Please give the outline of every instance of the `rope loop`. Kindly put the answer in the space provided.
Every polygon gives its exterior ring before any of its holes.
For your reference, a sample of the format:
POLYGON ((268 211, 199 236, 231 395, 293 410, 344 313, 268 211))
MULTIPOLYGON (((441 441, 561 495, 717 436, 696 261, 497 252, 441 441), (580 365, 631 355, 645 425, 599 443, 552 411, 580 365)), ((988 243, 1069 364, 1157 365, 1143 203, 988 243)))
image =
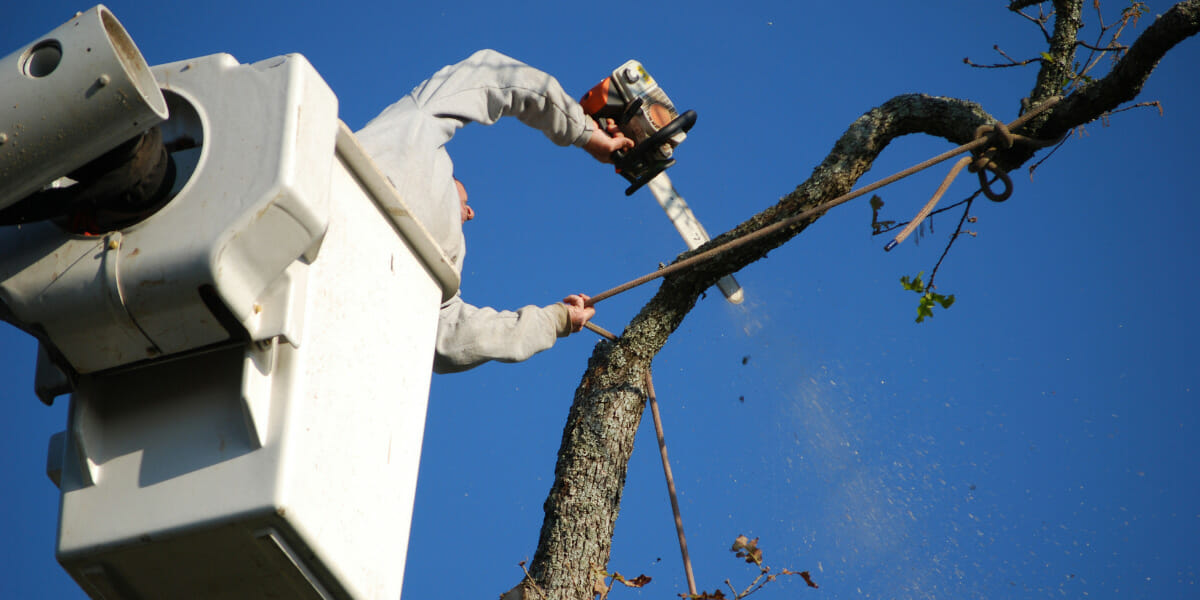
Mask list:
POLYGON ((1015 188, 1009 174, 992 159, 998 151, 1010 149, 1019 144, 1040 148, 1053 144, 1059 140, 1043 141, 1012 133, 1009 126, 1000 122, 991 124, 978 126, 974 133, 974 139, 969 145, 974 147, 971 157, 964 157, 955 165, 931 198, 902 231, 885 246, 885 251, 890 250, 906 239, 931 212, 933 208, 963 168, 977 174, 981 191, 991 201, 1002 202, 1010 198, 1015 188), (999 193, 991 187, 998 180, 1005 186, 999 193), (989 181, 988 173, 994 174, 995 178, 989 181))
POLYGON ((1013 189, 1013 183, 1007 172, 999 168, 994 161, 989 159, 985 168, 977 171, 980 187, 985 196, 990 200, 997 202, 1002 202, 1008 199, 1012 195, 1013 189), (987 174, 989 172, 995 174, 997 179, 1004 183, 1004 189, 1002 193, 996 193, 991 186, 996 180, 988 181, 987 174))
POLYGON ((1013 134, 1005 123, 998 122, 991 125, 983 125, 978 127, 975 132, 976 140, 986 140, 983 152, 975 152, 975 158, 968 167, 969 171, 978 174, 981 190, 988 199, 997 202, 1002 202, 1008 199, 1013 191, 1013 183, 1007 173, 992 158, 998 151, 1011 149, 1017 143, 1037 145, 1035 141, 1024 136, 1013 134), (987 176, 988 171, 992 173, 1004 184, 1004 190, 998 193, 991 187, 995 180, 989 182, 987 176))

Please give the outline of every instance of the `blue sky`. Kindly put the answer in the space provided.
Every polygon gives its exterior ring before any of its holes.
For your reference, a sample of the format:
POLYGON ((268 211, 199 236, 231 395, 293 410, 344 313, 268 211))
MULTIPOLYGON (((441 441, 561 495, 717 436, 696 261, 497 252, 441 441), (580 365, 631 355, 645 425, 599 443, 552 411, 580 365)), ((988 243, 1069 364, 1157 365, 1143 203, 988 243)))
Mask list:
MULTIPOLYGON (((747 292, 745 305, 729 307, 715 290, 700 302, 653 365, 698 584, 708 590, 753 577, 726 549, 739 533, 759 538, 769 565, 812 572, 818 591, 797 580, 772 584, 753 598, 1195 597, 1200 568, 1200 423, 1196 305, 1200 210, 1193 190, 1200 42, 1191 38, 1168 54, 1139 99, 1161 101, 1164 113, 1141 108, 1086 126, 1031 177, 1015 172, 1016 194, 1005 203, 976 202, 976 237, 959 241, 938 275, 939 292, 957 295, 955 306, 915 325, 916 298, 897 279, 931 269, 958 217, 936 216, 934 232, 885 254, 865 199, 837 208, 797 239, 736 275, 747 292)), ((629 57, 642 61, 679 106, 700 114, 671 177, 710 233, 725 232, 803 182, 851 121, 898 93, 920 92, 973 99, 1007 122, 1032 86, 1034 69, 977 70, 961 61, 999 62, 994 43, 1018 59, 1041 51, 1037 28, 1004 10, 1007 2, 857 2, 849 13, 834 3, 747 2, 602 6, 531 3, 518 10, 472 2, 402 3, 150 2, 109 2, 152 65, 225 51, 247 63, 294 51, 309 58, 339 97, 341 118, 355 129, 438 68, 483 47, 493 47, 554 74, 579 95, 629 57)), ((533 554, 566 412, 595 340, 584 332, 521 365, 487 365, 467 374, 434 377, 404 597, 494 597, 520 580, 519 562, 533 554)), ((479 215, 469 226, 463 297, 474 303, 510 308, 604 290, 670 262, 684 247, 647 191, 625 198, 624 181, 577 150, 557 148, 517 122, 468 127, 448 147, 479 215)), ((6 414, 0 425, 4 493, 0 497, 0 598, 83 598, 53 557, 58 494, 44 474, 46 440, 66 423, 66 398, 45 408, 32 393, 33 340, 0 325, 0 379, 6 414)), ((672 597, 686 589, 649 419, 637 439, 609 569, 655 579, 643 590, 616 591, 612 597, 672 597)), ((47 0, 0 8, 0 39, 7 54, 89 7, 47 0)), ((883 219, 906 220, 927 200, 948 166, 883 190, 883 219)), ((868 183, 950 148, 945 141, 914 137, 894 142, 861 182, 868 183)), ((596 322, 618 332, 653 292, 654 283, 600 304, 596 322)), ((971 193, 964 177, 947 193, 945 204, 971 193)), ((1171 3, 1152 1, 1150 18, 1171 3)))

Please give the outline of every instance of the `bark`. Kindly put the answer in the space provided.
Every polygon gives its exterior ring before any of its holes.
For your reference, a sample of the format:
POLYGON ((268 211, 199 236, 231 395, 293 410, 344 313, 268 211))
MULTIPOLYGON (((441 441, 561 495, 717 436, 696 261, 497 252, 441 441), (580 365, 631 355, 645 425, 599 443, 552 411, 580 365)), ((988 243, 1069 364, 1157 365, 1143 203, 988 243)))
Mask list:
MULTIPOLYGON (((616 342, 600 342, 591 356, 568 415, 538 545, 527 578, 504 598, 590 599, 597 573, 606 569, 630 455, 646 397, 643 382, 651 362, 703 293, 720 278, 765 257, 769 251, 791 240, 824 213, 818 213, 810 219, 664 280, 655 296, 641 310, 616 342)), ((847 130, 807 180, 775 204, 696 251, 702 251, 770 224, 817 207, 851 190, 887 145, 898 136, 920 133, 940 137, 958 145, 971 140, 976 127, 996 121, 982 107, 964 100, 915 94, 896 97, 862 115, 847 130)), ((1023 133, 1036 137, 1055 137, 1135 98, 1162 56, 1176 43, 1200 31, 1200 0, 1182 1, 1148 28, 1107 76, 1077 91, 1023 133)), ((1055 9, 1069 17, 1056 23, 1051 48, 1068 68, 1073 64, 1080 0, 1057 0, 1055 9)), ((1058 60, 1043 65, 1031 98, 1043 98, 1060 89, 1062 78, 1058 60)), ((1027 161, 1033 152, 1015 149, 997 160, 1009 170, 1027 161)))
POLYGON ((1058 93, 1074 71, 1076 42, 1078 41, 1078 32, 1083 24, 1080 18, 1083 0, 1054 0, 1055 12, 1055 24, 1047 53, 1053 60, 1043 61, 1037 77, 1035 85, 1029 97, 1032 104, 1037 104, 1058 93))

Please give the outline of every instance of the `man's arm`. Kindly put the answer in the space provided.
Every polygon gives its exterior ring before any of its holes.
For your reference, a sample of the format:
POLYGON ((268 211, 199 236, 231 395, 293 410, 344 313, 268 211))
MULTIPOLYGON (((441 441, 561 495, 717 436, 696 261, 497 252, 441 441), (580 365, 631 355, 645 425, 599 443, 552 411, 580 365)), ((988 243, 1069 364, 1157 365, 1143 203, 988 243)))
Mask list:
POLYGON ((574 98, 567 94, 553 76, 493 50, 480 50, 461 62, 443 68, 409 94, 417 109, 439 120, 445 142, 453 136, 457 129, 471 121, 491 125, 506 116, 516 117, 525 124, 542 132, 554 143, 561 146, 573 145, 586 149, 601 162, 608 162, 608 156, 613 150, 632 146, 632 140, 613 137, 597 127, 574 98))
POLYGON ((458 295, 442 305, 439 318, 434 366, 435 373, 452 373, 468 370, 491 360, 503 362, 519 362, 553 346, 557 338, 569 335, 575 327, 572 311, 566 304, 560 303, 543 307, 527 306, 515 311, 500 311, 487 307, 476 307, 462 301, 458 295))
MULTIPOLYGON (((411 199, 415 214, 434 225, 430 229, 459 269, 464 255, 456 190, 451 178, 452 166, 443 146, 469 121, 491 124, 506 116, 514 116, 530 127, 536 128, 557 145, 577 145, 604 163, 613 150, 633 145, 631 139, 616 140, 600 129, 552 76, 494 51, 482 50, 456 64, 444 67, 378 116, 358 134, 371 153, 382 158, 383 169, 400 192, 411 199)), ((434 370, 441 373, 462 371, 491 360, 518 362, 552 346, 557 337, 579 330, 595 310, 567 297, 566 303, 542 307, 529 306, 514 312, 473 307, 456 297, 441 307, 434 370)))

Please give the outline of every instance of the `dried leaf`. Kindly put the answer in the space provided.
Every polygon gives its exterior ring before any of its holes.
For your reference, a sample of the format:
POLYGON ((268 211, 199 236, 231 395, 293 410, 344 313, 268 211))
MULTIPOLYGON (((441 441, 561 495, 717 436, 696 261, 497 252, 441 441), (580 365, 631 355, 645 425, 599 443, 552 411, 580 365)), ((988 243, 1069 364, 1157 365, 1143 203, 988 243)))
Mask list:
POLYGON ((606 571, 593 566, 592 572, 593 574, 593 588, 592 593, 594 597, 602 598, 606 598, 610 588, 606 581, 608 575, 606 571))
POLYGON ((614 580, 618 581, 628 587, 636 588, 640 588, 650 583, 652 579, 648 575, 642 574, 633 579, 627 579, 618 573, 614 573, 613 576, 614 580))
POLYGON ((679 594, 680 597, 690 600, 724 600, 727 598, 720 589, 713 592, 702 592, 696 595, 688 594, 679 594))
POLYGON ((809 587, 814 588, 820 587, 815 583, 811 577, 810 573, 807 571, 803 571, 799 573, 809 587))
POLYGON ((882 233, 882 230, 895 224, 895 221, 889 220, 879 220, 879 211, 884 205, 883 200, 877 195, 873 195, 869 202, 872 209, 872 228, 874 234, 882 233))
POLYGON ((736 553, 737 558, 744 558, 747 563, 749 563, 761 565, 763 552, 757 548, 758 537, 751 540, 742 534, 735 541, 731 549, 736 553))

